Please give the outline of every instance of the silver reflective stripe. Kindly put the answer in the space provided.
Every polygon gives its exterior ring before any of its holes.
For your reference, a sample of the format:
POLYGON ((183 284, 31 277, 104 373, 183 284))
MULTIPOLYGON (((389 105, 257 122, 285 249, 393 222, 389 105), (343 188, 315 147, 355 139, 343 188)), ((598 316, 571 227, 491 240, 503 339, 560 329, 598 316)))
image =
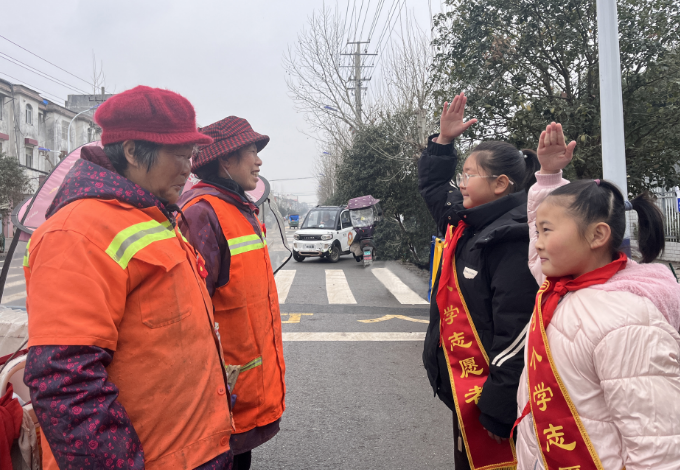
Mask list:
POLYGON ((162 232, 166 230, 172 230, 165 225, 160 224, 154 227, 137 232, 129 237, 123 241, 118 249, 115 254, 116 259, 122 259, 124 253, 132 244, 145 236, 153 234, 162 232))
POLYGON ((234 250, 247 246, 257 244, 262 244, 262 240, 258 238, 257 240, 248 241, 235 244, 231 245, 229 245, 230 250, 234 250))

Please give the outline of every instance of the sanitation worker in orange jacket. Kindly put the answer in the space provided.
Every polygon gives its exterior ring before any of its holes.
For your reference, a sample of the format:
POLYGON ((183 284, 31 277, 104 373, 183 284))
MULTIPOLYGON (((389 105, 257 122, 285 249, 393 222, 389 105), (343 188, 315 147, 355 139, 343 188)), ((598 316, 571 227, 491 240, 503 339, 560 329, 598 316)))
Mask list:
POLYGON ((203 180, 181 196, 179 204, 184 210, 179 226, 186 237, 205 259, 209 274, 206 280, 215 308, 215 319, 219 327, 226 364, 241 366, 235 388, 234 421, 236 432, 231 438, 231 447, 235 455, 234 469, 249 469, 252 449, 272 438, 279 431, 279 422, 285 407, 285 367, 283 355, 278 297, 266 244, 257 215, 257 209, 243 190, 256 189, 261 161, 257 153, 269 142, 269 137, 254 132, 246 120, 232 116, 200 129, 214 139, 214 143, 203 147, 193 161, 192 170, 203 180))
POLYGON ((112 97, 98 108, 94 118, 102 128, 103 149, 95 146, 82 147, 81 156, 67 175, 47 214, 48 219, 31 237, 24 260, 28 294, 29 346, 25 378, 43 434, 44 469, 134 468, 139 469, 231 469, 233 456, 228 447, 231 433, 230 402, 219 344, 214 330, 213 309, 204 281, 204 263, 175 227, 174 205, 189 174, 194 145, 213 141, 196 130, 194 109, 186 99, 172 92, 140 86, 112 97))

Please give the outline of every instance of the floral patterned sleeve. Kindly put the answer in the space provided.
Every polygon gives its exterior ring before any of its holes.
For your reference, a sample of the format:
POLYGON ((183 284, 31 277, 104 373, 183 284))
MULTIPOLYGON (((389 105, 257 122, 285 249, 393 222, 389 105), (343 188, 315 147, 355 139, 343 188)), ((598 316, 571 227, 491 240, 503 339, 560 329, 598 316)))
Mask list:
POLYGON ((144 469, 144 455, 141 443, 123 406, 117 401, 118 389, 113 383, 109 382, 106 367, 112 362, 113 352, 94 346, 36 346, 29 349, 23 382, 30 388, 31 399, 43 433, 48 442, 60 469, 121 468, 144 469))

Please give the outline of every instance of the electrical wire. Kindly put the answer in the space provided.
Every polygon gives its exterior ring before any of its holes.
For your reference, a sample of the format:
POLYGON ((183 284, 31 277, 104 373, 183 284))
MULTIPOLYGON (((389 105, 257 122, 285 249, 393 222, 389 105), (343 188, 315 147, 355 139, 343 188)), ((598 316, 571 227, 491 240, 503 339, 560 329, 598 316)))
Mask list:
POLYGON ((66 70, 34 53, 20 45, 1 35, 0 34, 0 38, 4 39, 9 42, 13 44, 23 50, 44 61, 51 65, 76 78, 94 87, 95 85, 92 83, 79 77, 76 75, 66 70))
POLYGON ((384 5, 384 0, 379 0, 378 6, 376 8, 376 12, 369 31, 368 36, 368 41, 370 41, 373 36, 374 31, 381 14, 382 9, 384 5))
POLYGON ((62 86, 70 89, 79 93, 87 95, 89 93, 64 82, 50 75, 24 63, 4 53, 0 52, 0 58, 14 64, 51 81, 62 86))
MULTIPOLYGON (((361 14, 363 10, 364 2, 366 0, 362 0, 358 16, 357 17, 357 24, 355 32, 355 34, 357 29, 358 31, 359 23, 361 23, 361 14)), ((362 26, 362 30, 359 34, 359 39, 357 40, 361 41, 363 31, 363 27, 362 26)), ((367 16, 368 10, 368 9, 367 9, 366 14, 367 16)), ((370 5, 370 0, 369 3, 370 5)), ((365 24, 365 19, 364 22, 365 24)))
POLYGON ((66 100, 51 93, 50 92, 42 91, 39 88, 32 85, 28 83, 21 79, 19 79, 8 74, 4 72, 0 71, 0 74, 2 74, 12 79, 17 81, 22 82, 27 86, 40 93, 43 94, 51 96, 57 99, 58 100, 66 102, 66 100))

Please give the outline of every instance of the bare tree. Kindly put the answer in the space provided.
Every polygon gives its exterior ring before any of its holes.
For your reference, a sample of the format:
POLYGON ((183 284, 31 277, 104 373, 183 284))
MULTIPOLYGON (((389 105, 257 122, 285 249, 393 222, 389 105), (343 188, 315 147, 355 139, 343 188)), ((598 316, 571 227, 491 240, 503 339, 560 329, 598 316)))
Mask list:
MULTIPOLYGON (((320 201, 327 201, 335 195, 336 169, 341 163, 342 153, 352 145, 354 132, 363 125, 386 121, 392 122, 398 131, 392 134, 403 136, 404 150, 400 155, 385 155, 386 158, 403 160, 405 172, 416 157, 426 144, 427 136, 436 125, 433 119, 429 73, 432 57, 428 36, 418 27, 412 15, 398 15, 398 22, 386 25, 389 34, 385 43, 378 41, 380 67, 371 84, 370 93, 366 94, 359 113, 354 95, 356 74, 346 57, 356 51, 348 46, 347 20, 336 10, 324 6, 309 18, 307 26, 298 36, 297 42, 284 55, 284 67, 289 91, 298 111, 302 113, 310 126, 312 136, 318 140, 321 152, 315 167, 319 183, 318 196, 320 201), (395 40, 390 41, 392 33, 396 33, 395 40)), ((369 67, 367 56, 362 57, 363 70, 369 67)))
POLYGON ((92 53, 92 77, 93 95, 104 94, 106 83, 106 78, 103 69, 103 61, 100 61, 98 66, 94 50, 92 53))

